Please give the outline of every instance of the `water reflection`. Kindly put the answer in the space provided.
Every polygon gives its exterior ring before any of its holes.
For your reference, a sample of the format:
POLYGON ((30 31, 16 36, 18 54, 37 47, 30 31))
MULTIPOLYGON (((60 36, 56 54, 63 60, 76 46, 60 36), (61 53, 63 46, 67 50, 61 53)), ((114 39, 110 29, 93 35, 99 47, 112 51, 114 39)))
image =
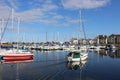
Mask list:
POLYGON ((22 80, 20 79, 21 73, 22 71, 24 73, 25 70, 23 70, 29 63, 30 65, 32 61, 33 63, 33 58, 29 59, 23 60, 2 60, 0 66, 1 64, 0 69, 0 80, 22 80), (7 76, 7 77, 6 78, 6 76, 7 76))
POLYGON ((120 80, 119 74, 117 73, 120 73, 119 66, 120 68, 120 63, 119 59, 114 59, 110 58, 110 54, 116 54, 115 52, 117 52, 118 55, 119 53, 119 51, 117 51, 110 53, 108 52, 110 51, 95 51, 97 52, 92 52, 88 54, 89 58, 80 62, 66 62, 66 57, 68 53, 69 52, 51 52, 47 53, 43 52, 35 52, 34 55, 35 53, 34 61, 32 62, 16 62, 6 63, 4 62, 0 64, 0 80, 120 80), (104 56, 103 58, 99 58, 100 56, 104 56), (98 61, 99 59, 99 63, 98 61))
POLYGON ((120 58, 120 50, 115 50, 111 51, 107 50, 102 50, 94 52, 100 54, 98 55, 102 57, 103 56, 108 56, 112 58, 120 58))
POLYGON ((86 59, 87 60, 73 62, 67 62, 67 68, 71 70, 76 70, 80 68, 80 69, 84 67, 87 63, 88 60, 86 59))
MULTIPOLYGON (((79 71, 79 76, 77 73, 78 76, 75 77, 77 78, 72 80, 85 80, 85 78, 83 77, 85 74, 86 68, 87 70, 86 65, 88 61, 88 59, 85 60, 83 60, 79 62, 80 61, 74 62, 67 62, 67 67, 68 69, 73 71, 74 74, 76 70, 78 73, 79 71)), ((71 80, 73 79, 68 79, 71 80)))

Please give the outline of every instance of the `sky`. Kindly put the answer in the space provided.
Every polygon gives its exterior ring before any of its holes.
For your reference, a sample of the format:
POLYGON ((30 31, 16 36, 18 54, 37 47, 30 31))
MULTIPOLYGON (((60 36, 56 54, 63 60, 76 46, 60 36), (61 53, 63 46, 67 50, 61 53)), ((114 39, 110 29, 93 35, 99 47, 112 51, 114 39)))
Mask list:
POLYGON ((86 34, 87 38, 94 38, 98 35, 108 35, 108 36, 112 34, 120 34, 120 26, 119 28, 120 22, 120 10, 119 6, 120 0, 0 0, 0 26, 1 30, 0 35, 3 35, 2 40, 5 41, 15 41, 32 42, 36 42, 55 41, 68 41, 73 37, 80 38, 80 26, 79 20, 80 22, 80 17, 79 10, 83 11, 82 12, 82 20, 83 24, 86 34), (20 22, 19 25, 19 33, 18 30, 18 17, 20 22), (12 15, 12 9, 14 10, 13 13, 13 18, 12 15), (4 33, 3 29, 4 27, 5 31, 4 33), (13 23, 12 21, 13 19, 13 23))

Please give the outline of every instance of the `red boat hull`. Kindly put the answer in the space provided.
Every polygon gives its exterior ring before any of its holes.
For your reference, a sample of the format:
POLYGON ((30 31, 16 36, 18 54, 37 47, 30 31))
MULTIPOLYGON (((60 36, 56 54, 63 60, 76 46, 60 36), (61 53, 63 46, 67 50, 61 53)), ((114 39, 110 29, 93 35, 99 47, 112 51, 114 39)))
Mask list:
POLYGON ((33 61, 33 58, 29 59, 24 59, 20 60, 22 59, 12 60, 5 60, 2 62, 6 63, 10 63, 23 62, 29 62, 33 61))
POLYGON ((3 60, 22 60, 34 58, 32 57, 35 55, 31 54, 5 54, 7 55, 3 55, 3 60))

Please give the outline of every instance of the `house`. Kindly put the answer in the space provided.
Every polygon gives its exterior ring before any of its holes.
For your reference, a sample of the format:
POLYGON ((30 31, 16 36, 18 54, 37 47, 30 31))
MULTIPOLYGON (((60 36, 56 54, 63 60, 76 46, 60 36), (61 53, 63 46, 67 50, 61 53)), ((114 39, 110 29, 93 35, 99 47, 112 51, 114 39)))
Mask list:
POLYGON ((98 44, 107 44, 108 40, 107 35, 98 35, 96 38, 97 45, 98 44))
POLYGON ((78 39, 76 38, 72 38, 70 42, 72 43, 70 44, 78 44, 78 39))
POLYGON ((94 39, 88 39, 88 43, 90 44, 94 44, 95 43, 94 39))
POLYGON ((120 44, 120 34, 111 34, 109 37, 109 42, 108 40, 109 44, 120 44))

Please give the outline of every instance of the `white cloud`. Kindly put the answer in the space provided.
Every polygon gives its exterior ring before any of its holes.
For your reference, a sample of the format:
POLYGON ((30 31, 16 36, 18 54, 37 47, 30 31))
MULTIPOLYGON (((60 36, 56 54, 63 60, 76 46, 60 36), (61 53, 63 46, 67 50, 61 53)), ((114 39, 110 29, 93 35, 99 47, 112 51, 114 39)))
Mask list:
POLYGON ((58 6, 56 4, 54 4, 53 0, 44 0, 42 3, 39 1, 40 3, 35 3, 34 5, 36 5, 36 4, 39 5, 39 6, 36 7, 40 7, 43 11, 47 11, 48 13, 49 11, 54 11, 58 9, 58 6), (41 3, 41 4, 40 4, 41 3))
POLYGON ((58 25, 60 23, 56 20, 53 19, 49 20, 40 20, 38 21, 42 24, 47 24, 48 26, 48 24, 52 26, 54 25, 58 25))
POLYGON ((42 4, 42 9, 43 11, 47 11, 54 10, 58 8, 58 6, 53 4, 44 4, 43 6, 42 4))
POLYGON ((28 10, 23 12, 17 13, 16 11, 15 15, 16 17, 20 17, 21 19, 21 21, 28 22, 34 22, 43 17, 44 15, 44 13, 40 10, 42 9, 31 9, 33 10, 28 10))
MULTIPOLYGON (((57 5, 51 0, 33 0, 33 2, 29 1, 26 3, 25 1, 25 5, 26 4, 33 6, 32 5, 35 7, 31 7, 25 10, 21 10, 21 7, 20 6, 22 5, 20 1, 17 1, 9 0, 11 6, 13 6, 17 8, 14 8, 18 10, 15 10, 14 17, 14 18, 17 22, 17 17, 20 17, 21 21, 22 22, 26 22, 30 23, 37 22, 41 24, 51 25, 56 26, 69 26, 69 25, 78 23, 78 20, 72 19, 73 18, 68 18, 66 14, 63 14, 61 15, 57 13, 58 12, 56 11, 62 7, 59 8, 58 5, 57 5), (15 5, 18 4, 20 5, 15 5), (43 4, 40 4, 41 3, 43 4)), ((4 2, 1 2, 4 4, 0 5, 0 12, 1 16, 0 17, 5 16, 7 20, 9 14, 11 14, 11 7, 9 6, 4 2), (6 16, 7 14, 7 18, 6 16)), ((26 7, 28 7, 27 5, 26 7)))
POLYGON ((2 3, 4 2, 0 1, 0 20, 1 18, 8 19, 9 18, 10 12, 11 11, 9 7, 8 6, 4 6, 6 5, 2 3))
POLYGON ((62 5, 63 3, 64 8, 71 9, 89 9, 101 7, 106 5, 110 0, 62 0, 62 5))
POLYGON ((53 16, 53 19, 63 19, 65 18, 61 15, 57 15, 53 16))
MULTIPOLYGON (((39 22, 39 20, 41 20, 45 18, 46 18, 46 19, 51 17, 49 13, 52 11, 54 12, 54 11, 58 9, 58 6, 53 3, 52 0, 39 0, 27 1, 25 0, 24 2, 20 1, 12 0, 7 0, 8 3, 4 2, 1 2, 0 4, 2 4, 1 3, 5 5, 1 5, 0 6, 0 14, 2 14, 0 17, 8 15, 8 13, 11 14, 11 9, 13 8, 15 9, 14 18, 20 17, 21 19, 21 21, 28 22, 39 22), (26 5, 24 4, 28 5, 29 6, 24 6, 26 5), (23 10, 24 8, 25 7, 25 10, 23 10), (9 6, 8 4, 9 2, 9 6)), ((51 23, 50 21, 49 23, 51 23)))

